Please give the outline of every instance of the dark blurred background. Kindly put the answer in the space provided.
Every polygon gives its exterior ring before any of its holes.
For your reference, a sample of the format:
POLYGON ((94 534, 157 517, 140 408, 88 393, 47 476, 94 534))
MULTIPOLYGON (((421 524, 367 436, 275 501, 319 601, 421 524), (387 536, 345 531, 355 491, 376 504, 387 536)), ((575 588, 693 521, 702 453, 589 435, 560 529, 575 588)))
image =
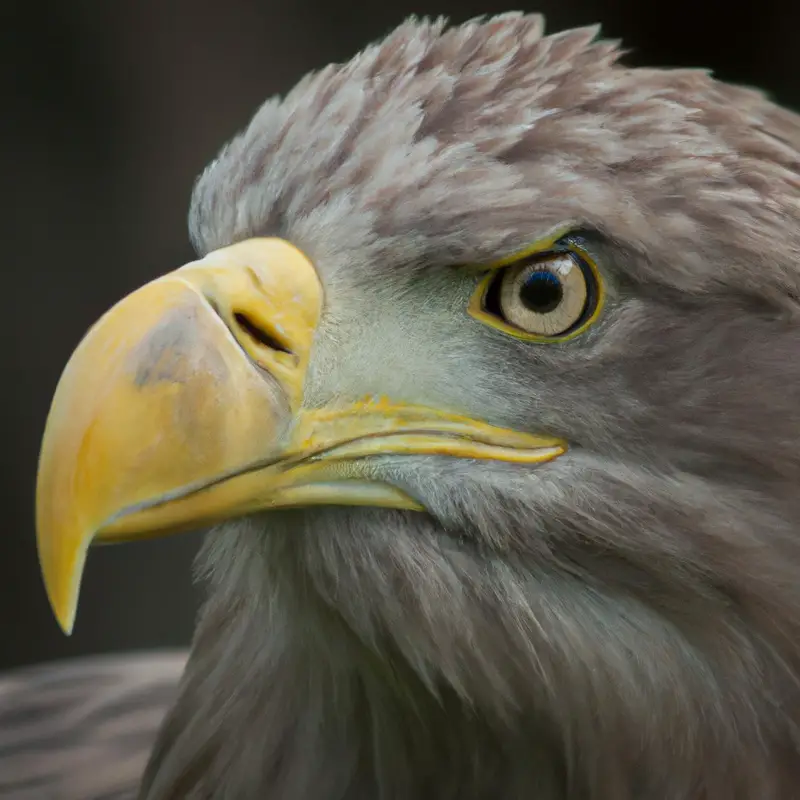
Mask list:
POLYGON ((192 258, 185 222, 192 181, 227 138, 240 129, 265 97, 288 90, 306 71, 349 58, 357 49, 386 33, 409 14, 449 16, 453 21, 518 8, 546 13, 549 31, 601 21, 606 36, 621 38, 632 50, 628 63, 711 67, 723 79, 763 87, 784 104, 800 109, 800 4, 787 0, 745 0, 737 6, 713 0, 543 0, 522 6, 510 0, 343 0, 54 0, 22 3, 0 0, 0 167, 2 177, 0 359, 2 525, 0 529, 0 668, 77 654, 188 643, 198 597, 191 584, 191 560, 199 539, 194 534, 151 543, 99 548, 90 554, 75 633, 68 639, 61 634, 48 608, 36 561, 33 511, 38 448, 50 399, 63 365, 89 325, 113 302, 142 283, 192 258))

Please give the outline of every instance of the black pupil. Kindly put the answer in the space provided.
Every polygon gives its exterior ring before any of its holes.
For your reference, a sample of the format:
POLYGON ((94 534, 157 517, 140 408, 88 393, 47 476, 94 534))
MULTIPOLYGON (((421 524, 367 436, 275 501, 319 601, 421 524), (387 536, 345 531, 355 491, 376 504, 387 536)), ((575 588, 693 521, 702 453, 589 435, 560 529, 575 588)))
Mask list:
POLYGON ((532 272, 525 280, 520 291, 520 300, 527 309, 540 314, 550 313, 558 307, 563 298, 563 288, 560 280, 554 273, 548 270, 538 270, 532 272))

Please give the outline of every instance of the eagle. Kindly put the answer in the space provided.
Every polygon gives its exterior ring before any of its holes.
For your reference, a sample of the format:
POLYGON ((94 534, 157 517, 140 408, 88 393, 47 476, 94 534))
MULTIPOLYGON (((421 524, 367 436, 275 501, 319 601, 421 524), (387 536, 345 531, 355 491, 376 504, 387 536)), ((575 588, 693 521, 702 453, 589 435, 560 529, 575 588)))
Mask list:
POLYGON ((209 528, 197 570, 207 589, 189 653, 142 654, 35 667, 5 676, 0 686, 0 784, 7 798, 179 800, 784 800, 800 795, 800 120, 755 89, 728 85, 702 70, 630 68, 596 26, 545 35, 541 15, 507 14, 449 27, 444 20, 411 19, 347 62, 303 78, 285 97, 268 100, 195 182, 188 220, 197 260, 157 278, 119 302, 93 326, 71 356, 55 392, 41 448, 37 486, 37 546, 48 597, 63 629, 72 630, 88 546, 209 528))

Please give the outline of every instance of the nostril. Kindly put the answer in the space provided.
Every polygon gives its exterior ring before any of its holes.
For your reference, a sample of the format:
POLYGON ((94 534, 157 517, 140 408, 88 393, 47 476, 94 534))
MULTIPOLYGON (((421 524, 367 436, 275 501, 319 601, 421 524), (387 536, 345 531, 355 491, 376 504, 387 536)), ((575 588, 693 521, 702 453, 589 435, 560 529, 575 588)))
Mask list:
POLYGON ((234 320, 243 331, 251 338, 258 343, 275 351, 286 353, 292 355, 291 349, 273 333, 256 324, 252 319, 245 314, 237 311, 234 315, 234 320))

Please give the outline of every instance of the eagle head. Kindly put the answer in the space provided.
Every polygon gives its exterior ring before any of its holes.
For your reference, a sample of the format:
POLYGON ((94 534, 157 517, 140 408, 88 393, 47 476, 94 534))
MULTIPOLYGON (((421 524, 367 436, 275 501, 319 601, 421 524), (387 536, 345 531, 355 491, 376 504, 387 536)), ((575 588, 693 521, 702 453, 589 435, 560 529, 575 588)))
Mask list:
POLYGON ((619 63, 620 49, 590 28, 544 36, 541 16, 514 14, 446 28, 442 21, 410 21, 348 62, 307 76, 283 99, 268 100, 202 175, 194 188, 189 223, 199 259, 150 283, 111 308, 75 350, 56 392, 42 447, 37 500, 38 541, 45 582, 59 621, 71 629, 87 546, 213 525, 200 560, 209 588, 177 702, 163 727, 144 781, 143 797, 482 799, 786 798, 800 775, 800 499, 800 267, 800 126, 797 118, 754 91, 721 84, 702 71, 631 69, 619 63))

